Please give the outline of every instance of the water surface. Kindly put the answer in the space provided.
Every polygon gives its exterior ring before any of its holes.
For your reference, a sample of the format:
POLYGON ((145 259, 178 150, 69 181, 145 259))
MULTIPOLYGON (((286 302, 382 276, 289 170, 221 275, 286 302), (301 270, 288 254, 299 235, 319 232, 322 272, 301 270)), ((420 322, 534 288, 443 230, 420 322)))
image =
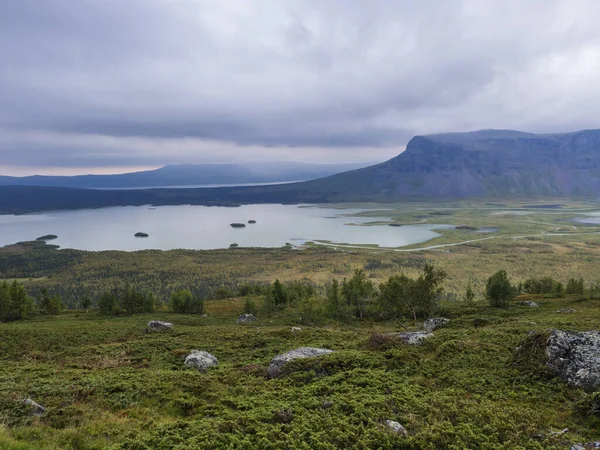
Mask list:
POLYGON ((426 241, 440 235, 432 229, 441 229, 443 225, 420 224, 395 227, 384 225, 364 225, 370 222, 388 221, 382 209, 382 217, 356 217, 363 209, 340 209, 300 206, 268 204, 236 207, 178 206, 161 206, 154 208, 142 206, 115 207, 87 210, 63 211, 23 215, 0 215, 0 246, 31 240, 47 234, 59 235, 52 243, 64 248, 98 251, 102 250, 185 249, 211 249, 228 248, 233 242, 243 247, 280 247, 288 243, 299 245, 309 241, 326 241, 337 243, 376 245, 383 247, 399 247, 426 241), (246 223, 247 227, 240 229, 231 228, 230 224, 235 222, 246 223), (149 233, 149 238, 134 238, 136 232, 149 233), (247 224, 248 220, 256 220, 257 224, 247 224))

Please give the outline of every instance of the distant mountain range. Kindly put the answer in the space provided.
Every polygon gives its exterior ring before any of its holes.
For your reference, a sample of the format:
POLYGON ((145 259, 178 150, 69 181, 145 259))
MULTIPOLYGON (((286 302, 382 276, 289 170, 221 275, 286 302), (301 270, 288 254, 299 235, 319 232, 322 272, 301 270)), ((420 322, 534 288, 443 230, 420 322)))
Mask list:
POLYGON ((23 187, 0 187, 0 212, 27 212, 54 209, 71 209, 119 205, 170 204, 229 205, 256 203, 307 203, 433 200, 468 199, 525 199, 598 197, 600 193, 600 130, 587 130, 570 133, 552 134, 534 134, 508 130, 484 130, 473 132, 417 136, 412 139, 403 153, 383 163, 305 182, 271 186, 229 187, 206 189, 168 189, 129 191, 101 191, 23 187))
POLYGON ((124 188, 138 188, 178 186, 247 184, 285 182, 310 180, 329 176, 337 173, 364 167, 374 163, 326 164, 319 164, 288 162, 268 162, 264 163, 234 164, 200 164, 168 165, 158 169, 131 173, 108 175, 48 176, 39 175, 20 177, 0 176, 0 186, 10 185, 31 186, 50 186, 57 187, 113 189, 124 188))

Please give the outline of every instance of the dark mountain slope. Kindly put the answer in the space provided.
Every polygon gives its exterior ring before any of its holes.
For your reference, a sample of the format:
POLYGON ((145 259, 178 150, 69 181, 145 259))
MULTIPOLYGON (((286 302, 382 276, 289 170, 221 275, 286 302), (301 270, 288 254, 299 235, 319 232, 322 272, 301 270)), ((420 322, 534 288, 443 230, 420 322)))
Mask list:
POLYGON ((413 138, 403 153, 384 163, 315 180, 284 185, 201 189, 161 189, 130 191, 99 191, 68 189, 23 187, 0 187, 0 212, 26 212, 56 209, 76 209, 88 207, 153 204, 157 205, 178 204, 229 205, 255 203, 320 203, 335 202, 437 200, 471 198, 520 198, 592 197, 600 195, 600 130, 588 130, 565 134, 538 135, 507 130, 484 130, 479 132, 418 136, 413 138))

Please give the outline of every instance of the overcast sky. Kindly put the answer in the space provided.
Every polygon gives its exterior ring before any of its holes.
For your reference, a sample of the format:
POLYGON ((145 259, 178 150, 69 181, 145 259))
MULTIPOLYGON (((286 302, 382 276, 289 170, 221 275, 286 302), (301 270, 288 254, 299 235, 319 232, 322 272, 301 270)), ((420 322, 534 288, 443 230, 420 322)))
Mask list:
POLYGON ((178 163, 274 160, 325 162, 379 161, 397 155, 414 134, 494 128, 508 128, 536 132, 566 131, 600 127, 600 1, 594 0, 405 0, 0 0, 0 174, 115 172, 178 163))

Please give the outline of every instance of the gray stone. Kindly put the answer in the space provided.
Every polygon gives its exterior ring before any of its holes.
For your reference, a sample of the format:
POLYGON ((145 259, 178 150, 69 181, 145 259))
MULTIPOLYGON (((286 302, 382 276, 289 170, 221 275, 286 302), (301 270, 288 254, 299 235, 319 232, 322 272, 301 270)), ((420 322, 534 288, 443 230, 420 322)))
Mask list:
POLYGON ((192 366, 201 371, 204 371, 211 367, 219 365, 218 359, 211 354, 205 351, 193 350, 186 358, 184 364, 188 366, 192 366))
POLYGON ((573 332, 553 330, 547 342, 546 353, 548 360, 547 365, 570 384, 590 389, 600 386, 600 331, 573 332))
POLYGON ((445 318, 430 318, 425 321, 423 325, 425 330, 430 333, 436 329, 447 326, 450 322, 450 320, 445 318))
POLYGON ((162 332, 172 330, 173 326, 173 324, 168 322, 156 320, 154 320, 147 323, 147 327, 146 329, 147 331, 158 332, 162 332))
POLYGON ((38 416, 42 415, 45 411, 45 407, 42 406, 37 403, 31 399, 27 398, 22 402, 30 407, 30 415, 38 416))
POLYGON ((291 327, 291 332, 294 334, 300 333, 302 331, 300 327, 291 327))
POLYGON ((247 313, 240 315, 236 321, 237 324, 242 324, 255 322, 258 320, 257 319, 254 315, 247 313))
POLYGON ((334 405, 334 403, 332 401, 326 400, 322 402, 322 407, 326 409, 332 408, 334 405))
POLYGON ((538 304, 532 301, 521 301, 516 303, 521 306, 525 306, 534 308, 538 308, 539 306, 538 304))
POLYGON ((600 441, 595 441, 597 442, 592 442, 581 444, 573 444, 570 448, 570 450, 583 450, 600 449, 600 441))
POLYGON ((385 420, 385 425, 389 430, 390 431, 396 434, 406 436, 407 434, 407 430, 399 423, 395 421, 389 420, 385 420))
POLYGON ((575 312, 575 309, 569 308, 563 308, 565 309, 560 309, 555 312, 559 313, 570 313, 575 312))
POLYGON ((271 360, 267 373, 272 378, 280 375, 285 364, 292 360, 299 359, 312 358, 332 353, 334 351, 327 349, 306 347, 302 347, 276 356, 271 360))
POLYGON ((401 332, 391 333, 387 335, 391 337, 402 340, 405 344, 414 345, 420 344, 424 340, 429 338, 433 336, 433 333, 426 332, 422 331, 415 332, 401 332))

